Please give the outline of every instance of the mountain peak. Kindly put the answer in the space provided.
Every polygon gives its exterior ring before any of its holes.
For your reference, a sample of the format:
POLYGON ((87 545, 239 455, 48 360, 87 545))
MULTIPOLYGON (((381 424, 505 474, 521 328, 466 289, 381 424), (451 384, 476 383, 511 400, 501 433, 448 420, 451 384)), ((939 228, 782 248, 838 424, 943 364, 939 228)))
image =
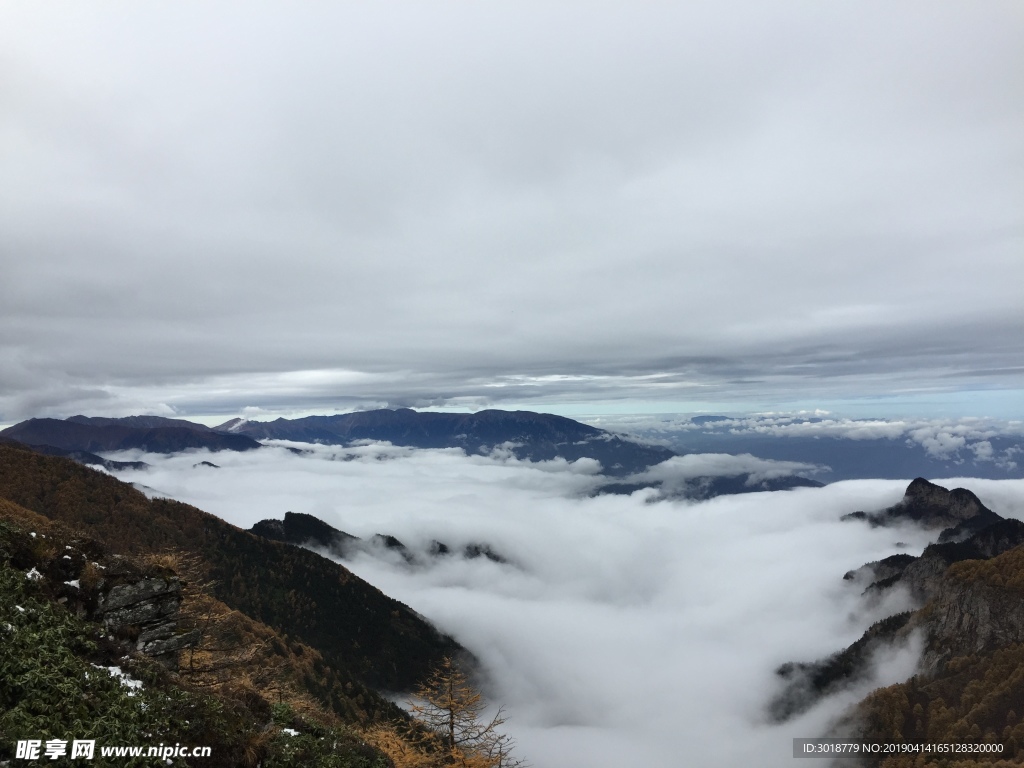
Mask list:
POLYGON ((940 525, 944 527, 956 525, 985 512, 990 512, 972 492, 963 488, 949 490, 922 478, 917 478, 910 483, 900 504, 903 517, 908 517, 928 525, 940 525))
POLYGON ((213 427, 213 430, 219 432, 237 432, 247 424, 249 423, 247 419, 241 418, 235 418, 213 427))
POLYGON ((890 525, 905 520, 913 521, 927 528, 955 528, 971 521, 976 523, 967 526, 976 530, 1000 518, 990 510, 969 490, 962 488, 949 490, 918 476, 909 484, 901 502, 881 511, 872 513, 860 511, 845 515, 843 519, 865 520, 874 525, 890 525))

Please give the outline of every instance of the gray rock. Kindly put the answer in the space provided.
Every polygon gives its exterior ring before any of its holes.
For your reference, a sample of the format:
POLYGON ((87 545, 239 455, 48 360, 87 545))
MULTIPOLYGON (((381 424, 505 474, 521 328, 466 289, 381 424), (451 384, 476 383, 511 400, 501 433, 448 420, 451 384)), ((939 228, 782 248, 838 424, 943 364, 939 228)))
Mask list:
POLYGON ((103 612, 103 622, 112 629, 132 625, 144 625, 159 621, 176 615, 180 606, 181 598, 177 595, 168 595, 140 602, 114 611, 103 612))
POLYGON ((181 588, 180 580, 175 577, 165 578, 147 578, 113 587, 106 595, 102 596, 98 608, 99 613, 105 613, 115 610, 147 601, 158 596, 171 594, 180 596, 181 588))
POLYGON ((173 636, 177 629, 177 622, 175 618, 167 622, 155 625, 140 632, 137 639, 140 648, 144 645, 155 640, 162 640, 173 636))
POLYGON ((976 654, 1024 642, 1024 596, 1015 590, 978 582, 967 582, 947 577, 943 581, 932 602, 922 613, 921 621, 928 629, 927 645, 922 661, 922 669, 929 670, 940 668, 949 658, 976 654))
POLYGON ((843 579, 862 583, 869 583, 889 579, 902 573, 916 558, 912 555, 900 553, 877 561, 871 562, 844 574, 843 579))
POLYGON ((895 505, 879 512, 872 513, 860 511, 845 515, 840 519, 868 521, 872 526, 885 526, 911 520, 925 528, 946 528, 959 526, 980 516, 979 527, 998 521, 1000 517, 984 506, 971 491, 961 488, 948 490, 923 478, 916 478, 909 485, 902 500, 895 505))
POLYGON ((182 600, 182 586, 179 578, 171 576, 167 578, 141 578, 116 585, 98 599, 97 615, 113 634, 134 637, 137 650, 155 659, 169 669, 177 669, 177 654, 181 649, 199 644, 200 636, 198 629, 178 635, 178 614, 182 600))
POLYGON ((177 653, 185 648, 197 645, 201 637, 201 632, 197 629, 188 632, 144 643, 140 640, 137 647, 142 653, 155 658, 167 667, 173 669, 177 667, 177 653))

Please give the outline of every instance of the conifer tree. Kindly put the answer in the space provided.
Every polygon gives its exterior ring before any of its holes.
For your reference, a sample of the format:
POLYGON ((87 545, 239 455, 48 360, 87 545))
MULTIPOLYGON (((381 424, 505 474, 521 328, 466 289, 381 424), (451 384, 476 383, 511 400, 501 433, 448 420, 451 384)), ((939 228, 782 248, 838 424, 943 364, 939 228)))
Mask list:
POLYGON ((451 657, 445 657, 428 678, 415 692, 417 700, 410 702, 412 713, 439 741, 449 764, 465 768, 524 768, 526 763, 511 756, 515 741, 497 730, 505 721, 502 708, 489 720, 483 718, 485 703, 481 695, 472 685, 451 657))

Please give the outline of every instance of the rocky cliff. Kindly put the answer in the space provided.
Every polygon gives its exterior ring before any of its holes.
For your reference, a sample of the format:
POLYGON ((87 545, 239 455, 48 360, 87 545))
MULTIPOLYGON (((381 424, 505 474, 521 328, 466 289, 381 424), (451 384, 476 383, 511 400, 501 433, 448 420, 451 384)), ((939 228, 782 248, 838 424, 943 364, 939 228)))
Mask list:
POLYGON ((857 642, 825 659, 812 662, 791 662, 776 670, 783 687, 769 705, 769 713, 775 720, 785 720, 807 709, 823 696, 828 696, 867 676, 874 652, 906 643, 913 632, 920 633, 924 641, 920 670, 923 677, 941 681, 951 660, 959 657, 990 654, 1024 642, 1024 522, 1003 518, 983 505, 972 492, 960 488, 951 491, 919 478, 911 483, 902 502, 881 512, 862 513, 845 519, 863 520, 876 525, 908 520, 929 528, 946 525, 937 542, 928 546, 920 556, 898 554, 845 573, 844 579, 862 587, 865 598, 871 602, 890 590, 904 588, 919 608, 876 622, 857 642))
POLYGON ((890 525, 905 521, 911 521, 928 528, 946 528, 959 525, 973 519, 979 527, 998 521, 1000 517, 984 506, 971 491, 961 488, 949 490, 920 477, 910 483, 902 500, 889 508, 875 512, 858 511, 845 516, 844 520, 863 520, 877 526, 890 525))
POLYGON ((917 615, 916 622, 927 629, 928 639, 922 665, 923 670, 940 670, 945 661, 953 657, 985 653, 1024 642, 1024 547, 1017 547, 989 560, 965 560, 947 569, 933 586, 931 600, 917 615))

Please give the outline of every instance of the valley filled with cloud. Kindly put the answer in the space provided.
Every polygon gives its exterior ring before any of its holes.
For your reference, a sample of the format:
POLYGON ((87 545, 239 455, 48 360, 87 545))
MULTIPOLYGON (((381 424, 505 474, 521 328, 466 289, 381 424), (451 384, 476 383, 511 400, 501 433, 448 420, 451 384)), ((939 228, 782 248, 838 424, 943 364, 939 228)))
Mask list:
MULTIPOLYGON (((825 700, 800 717, 781 725, 771 723, 765 708, 782 687, 774 670, 786 661, 819 659, 852 643, 873 621, 910 606, 904 592, 870 608, 842 574, 865 563, 899 552, 917 554, 934 536, 916 528, 875 528, 838 519, 848 512, 885 508, 902 498, 906 481, 878 480, 837 482, 826 487, 720 497, 706 501, 650 501, 650 490, 627 496, 587 496, 594 483, 592 462, 526 462, 507 457, 465 456, 460 450, 426 450, 371 444, 347 448, 277 443, 275 447, 246 453, 118 454, 119 459, 145 459, 151 469, 116 473, 123 479, 146 486, 147 493, 184 500, 242 527, 292 511, 309 513, 354 536, 393 535, 409 548, 414 563, 385 548, 358 553, 344 565, 448 631, 478 658, 489 699, 508 708, 507 729, 536 768, 583 768, 596 765, 790 765, 792 738, 818 736, 846 709, 874 687, 907 679, 917 662, 914 643, 878 659, 874 677, 825 700), (507 562, 428 555, 435 539, 455 548, 484 543, 507 562)), ((950 480, 946 486, 966 485, 997 513, 1024 520, 1024 481, 950 480)))

